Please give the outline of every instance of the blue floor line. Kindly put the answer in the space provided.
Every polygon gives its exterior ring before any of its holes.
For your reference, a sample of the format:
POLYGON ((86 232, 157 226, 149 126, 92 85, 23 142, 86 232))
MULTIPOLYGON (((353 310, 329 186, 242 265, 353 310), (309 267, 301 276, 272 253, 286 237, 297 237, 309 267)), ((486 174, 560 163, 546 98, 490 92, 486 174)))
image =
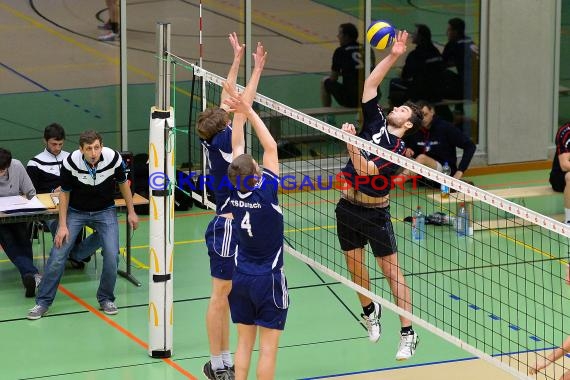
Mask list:
MULTIPOLYGON (((56 97, 62 99, 64 102, 72 104, 74 108, 83 109, 83 112, 90 114, 92 111, 86 108, 84 108, 80 105, 75 103, 71 100, 67 98, 63 98, 59 93, 53 92, 49 89, 38 82, 25 75, 21 73, 9 66, 1 62, 0 61, 0 66, 1 66, 23 79, 33 84, 41 89, 46 92, 52 93, 56 97)), ((101 115, 93 114, 93 117, 97 119, 102 119, 101 115)))

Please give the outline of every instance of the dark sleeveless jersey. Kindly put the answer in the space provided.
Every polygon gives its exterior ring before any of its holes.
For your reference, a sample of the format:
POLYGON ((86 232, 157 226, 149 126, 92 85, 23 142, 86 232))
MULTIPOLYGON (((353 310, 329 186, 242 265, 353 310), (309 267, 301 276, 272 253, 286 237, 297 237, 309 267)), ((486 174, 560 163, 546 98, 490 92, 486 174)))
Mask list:
MULTIPOLYGON (((377 97, 367 102, 362 104, 364 127, 358 136, 379 146, 395 153, 403 155, 405 151, 405 145, 402 139, 388 132, 387 123, 385 116, 377 102, 377 97)), ((369 161, 373 161, 378 169, 379 174, 375 176, 370 176, 370 181, 364 184, 360 183, 357 190, 367 195, 374 197, 381 197, 387 195, 390 190, 390 182, 391 178, 396 172, 399 167, 391 162, 365 151, 360 152, 369 161), (381 176, 382 178, 375 180, 376 176, 381 176)), ((351 159, 342 170, 341 175, 347 181, 355 188, 355 176, 358 176, 351 159)))

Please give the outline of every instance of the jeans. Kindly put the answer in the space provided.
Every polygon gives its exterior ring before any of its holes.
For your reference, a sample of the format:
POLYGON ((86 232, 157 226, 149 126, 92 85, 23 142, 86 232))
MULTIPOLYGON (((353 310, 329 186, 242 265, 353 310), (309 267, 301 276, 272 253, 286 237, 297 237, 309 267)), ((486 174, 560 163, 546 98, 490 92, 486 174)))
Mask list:
MULTIPOLYGON (((69 255, 69 257, 76 261, 82 261, 86 259, 95 253, 98 249, 102 247, 102 240, 98 232, 94 230, 94 232, 83 239, 78 243, 77 243, 76 239, 69 255)), ((46 220, 45 223, 50 231, 54 239, 57 232, 59 221, 56 219, 52 219, 50 220, 46 220)))
POLYGON ((117 276, 117 258, 119 250, 119 234, 116 208, 109 208, 104 210, 91 212, 85 211, 80 211, 68 208, 67 225, 70 234, 60 248, 53 247, 47 262, 44 274, 37 293, 36 304, 47 308, 53 303, 65 266, 66 261, 78 235, 85 226, 95 229, 101 238, 103 261, 103 267, 97 292, 97 299, 99 303, 106 301, 115 302, 114 289, 117 276))
POLYGON ((27 225, 25 222, 22 223, 0 224, 0 243, 9 259, 18 269, 22 277, 27 274, 38 274, 38 269, 34 266, 33 259, 33 255, 31 239, 27 225))

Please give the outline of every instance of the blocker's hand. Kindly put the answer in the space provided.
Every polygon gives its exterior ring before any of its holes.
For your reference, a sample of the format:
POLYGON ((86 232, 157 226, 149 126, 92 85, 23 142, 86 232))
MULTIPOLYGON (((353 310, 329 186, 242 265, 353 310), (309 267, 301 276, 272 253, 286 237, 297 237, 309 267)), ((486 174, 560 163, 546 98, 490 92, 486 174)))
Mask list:
POLYGON ((234 59, 241 60, 245 50, 245 44, 240 44, 236 33, 234 32, 233 32, 228 35, 229 40, 234 52, 234 59))

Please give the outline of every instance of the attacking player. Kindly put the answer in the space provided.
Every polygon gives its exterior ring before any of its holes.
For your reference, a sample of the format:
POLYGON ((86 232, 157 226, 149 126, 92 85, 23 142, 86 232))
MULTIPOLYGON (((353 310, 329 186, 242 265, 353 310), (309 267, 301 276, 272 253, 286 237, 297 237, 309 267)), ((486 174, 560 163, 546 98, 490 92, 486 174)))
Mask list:
MULTIPOLYGON (((370 281, 365 254, 365 246, 368 242, 380 268, 387 279, 396 303, 401 309, 412 312, 412 304, 410 292, 398 263, 396 241, 390 217, 389 202, 389 188, 380 190, 371 187, 372 180, 355 190, 354 181, 356 176, 382 176, 389 179, 399 168, 395 164, 363 151, 347 143, 350 159, 342 172, 346 174, 345 179, 351 183, 350 189, 344 190, 336 208, 338 238, 346 260, 353 282, 370 291, 370 281)), ((359 137, 399 154, 404 154, 405 148, 402 138, 406 133, 411 133, 421 126, 422 112, 415 104, 409 102, 392 110, 386 118, 378 104, 377 89, 391 67, 406 50, 407 31, 399 31, 389 55, 379 62, 365 82, 362 97, 362 106, 364 121, 359 137)), ((380 320, 382 306, 359 292, 358 296, 363 309, 362 316, 367 327, 370 341, 379 341, 381 331, 380 320)), ((400 315, 401 327, 401 337, 396 360, 406 360, 414 355, 418 339, 408 318, 400 315)), ((356 136, 355 126, 345 123, 342 130, 356 136)))

